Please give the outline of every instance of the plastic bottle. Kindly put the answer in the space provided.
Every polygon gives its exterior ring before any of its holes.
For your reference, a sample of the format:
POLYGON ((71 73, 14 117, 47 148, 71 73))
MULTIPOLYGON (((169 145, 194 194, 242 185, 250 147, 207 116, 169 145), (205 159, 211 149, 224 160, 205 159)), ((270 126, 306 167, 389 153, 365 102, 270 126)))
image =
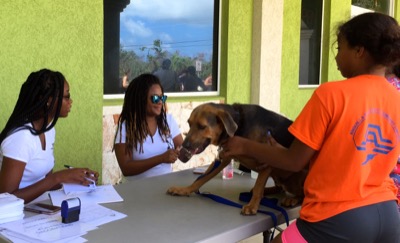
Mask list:
POLYGON ((225 179, 231 179, 233 178, 234 170, 234 160, 232 159, 228 165, 223 169, 222 174, 222 178, 225 179))

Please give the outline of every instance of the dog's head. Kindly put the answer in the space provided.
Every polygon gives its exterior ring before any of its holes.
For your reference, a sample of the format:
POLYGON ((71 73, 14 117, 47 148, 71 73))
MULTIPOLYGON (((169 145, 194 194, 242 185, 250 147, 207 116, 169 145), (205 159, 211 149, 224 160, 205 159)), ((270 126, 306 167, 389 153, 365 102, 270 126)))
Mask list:
POLYGON ((223 136, 227 136, 232 137, 236 131, 238 127, 231 115, 227 111, 217 104, 208 103, 199 106, 194 109, 189 117, 188 122, 190 128, 185 138, 181 148, 179 158, 182 162, 186 162, 195 154, 203 152, 206 147, 211 144, 215 145, 219 145, 223 136))

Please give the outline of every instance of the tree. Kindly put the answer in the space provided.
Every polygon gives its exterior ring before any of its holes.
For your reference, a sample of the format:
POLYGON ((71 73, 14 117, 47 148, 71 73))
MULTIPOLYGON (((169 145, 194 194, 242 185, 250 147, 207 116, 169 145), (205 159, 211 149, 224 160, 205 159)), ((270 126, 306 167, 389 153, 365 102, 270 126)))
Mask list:
POLYGON ((186 68, 190 66, 195 66, 196 59, 202 59, 202 69, 199 73, 199 77, 204 80, 207 77, 212 74, 212 61, 204 61, 204 53, 199 53, 197 57, 193 58, 188 56, 183 56, 177 51, 171 54, 167 51, 163 49, 161 40, 157 39, 153 41, 153 45, 149 47, 144 46, 139 48, 140 51, 146 51, 147 49, 147 54, 144 56, 140 56, 132 50, 125 50, 121 44, 120 49, 120 68, 119 72, 121 78, 126 71, 130 70, 129 77, 130 80, 144 73, 152 73, 159 68, 160 65, 165 58, 169 58, 171 61, 171 69, 177 72, 179 76, 186 68))

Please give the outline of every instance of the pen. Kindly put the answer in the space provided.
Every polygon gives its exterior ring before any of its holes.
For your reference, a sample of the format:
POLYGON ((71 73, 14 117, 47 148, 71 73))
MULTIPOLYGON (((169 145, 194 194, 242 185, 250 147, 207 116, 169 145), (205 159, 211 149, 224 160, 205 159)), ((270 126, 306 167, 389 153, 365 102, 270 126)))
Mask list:
MULTIPOLYGON (((97 183, 93 180, 89 178, 84 178, 89 181, 94 185, 97 183)), ((69 165, 64 165, 64 167, 70 169, 72 169, 75 168, 69 165)), ((94 176, 94 174, 88 174, 88 172, 85 173, 91 176, 94 176)))

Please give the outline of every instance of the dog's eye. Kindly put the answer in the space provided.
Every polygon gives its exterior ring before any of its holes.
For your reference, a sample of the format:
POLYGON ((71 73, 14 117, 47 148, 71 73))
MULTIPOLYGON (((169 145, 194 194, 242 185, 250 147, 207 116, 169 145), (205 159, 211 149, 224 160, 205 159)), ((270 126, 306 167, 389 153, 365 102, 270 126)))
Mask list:
POLYGON ((198 125, 198 129, 201 130, 203 130, 207 127, 203 125, 202 125, 198 125))

